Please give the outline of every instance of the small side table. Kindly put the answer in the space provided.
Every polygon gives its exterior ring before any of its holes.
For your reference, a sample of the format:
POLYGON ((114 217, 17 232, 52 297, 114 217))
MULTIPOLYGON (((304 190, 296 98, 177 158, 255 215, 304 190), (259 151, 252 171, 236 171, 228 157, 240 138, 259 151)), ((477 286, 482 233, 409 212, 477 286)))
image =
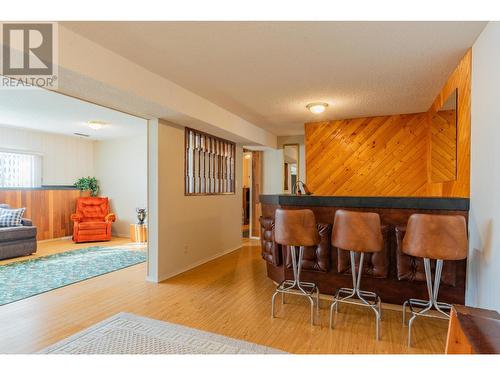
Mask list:
POLYGON ((141 243, 146 243, 147 241, 147 225, 145 224, 139 225, 141 224, 130 224, 130 237, 132 242, 141 243))
POLYGON ((453 305, 449 324, 446 348, 446 354, 500 354, 500 314, 496 311, 457 305, 453 305))

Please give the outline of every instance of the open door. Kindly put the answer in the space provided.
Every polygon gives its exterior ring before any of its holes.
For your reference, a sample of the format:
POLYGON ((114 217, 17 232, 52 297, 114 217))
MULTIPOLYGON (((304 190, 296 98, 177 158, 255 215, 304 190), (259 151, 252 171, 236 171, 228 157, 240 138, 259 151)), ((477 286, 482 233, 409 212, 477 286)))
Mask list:
POLYGON ((252 155, 251 151, 243 150, 242 187, 242 238, 250 238, 251 216, 251 201, 252 161, 252 155))

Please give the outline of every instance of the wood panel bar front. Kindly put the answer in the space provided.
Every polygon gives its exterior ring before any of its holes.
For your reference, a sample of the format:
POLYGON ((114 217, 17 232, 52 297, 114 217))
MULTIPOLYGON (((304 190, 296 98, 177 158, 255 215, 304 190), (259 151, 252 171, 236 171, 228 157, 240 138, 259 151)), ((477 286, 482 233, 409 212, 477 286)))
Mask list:
POLYGON ((0 189, 0 203, 4 203, 8 204, 13 208, 17 208, 26 207, 24 217, 32 220, 37 229, 37 240, 46 240, 72 236, 73 232, 73 224, 70 219, 71 214, 75 212, 76 203, 76 199, 81 196, 88 196, 88 192, 82 192, 76 188, 64 187, 49 187, 51 188, 0 189))
MULTIPOLYGON (((375 270, 370 269, 371 265, 367 265, 367 272, 373 271, 373 275, 362 275, 362 289, 378 292, 383 302, 399 304, 410 298, 428 299, 423 269, 420 265, 421 260, 401 254, 398 244, 410 215, 416 213, 455 215, 464 216, 468 221, 469 200, 465 198, 415 198, 393 197, 342 197, 275 195, 261 195, 263 223, 274 220, 274 213, 277 208, 290 209, 311 209, 314 213, 318 224, 333 224, 336 210, 343 209, 358 211, 377 212, 380 216, 382 225, 385 227, 384 234, 385 249, 387 256, 382 265, 387 270, 383 276, 376 276, 375 270)), ((339 271, 340 260, 344 253, 328 245, 309 257, 309 261, 324 265, 315 269, 303 269, 301 273, 302 280, 317 283, 321 293, 332 295, 339 287, 352 287, 352 276, 343 270, 339 271), (325 258, 316 260, 315 256, 326 252, 325 258)), ((465 296, 466 260, 453 262, 445 262, 441 286, 439 292, 439 301, 463 305, 465 296)), ((268 252, 265 257, 264 250, 272 248, 263 235, 262 239, 263 258, 267 260, 267 275, 276 282, 281 282, 284 278, 293 279, 292 268, 286 264, 286 255, 281 246, 275 244, 277 258, 273 264, 268 252)), ((329 244, 331 236, 331 232, 328 239, 329 244)), ((265 232, 264 226, 260 231, 265 232)))

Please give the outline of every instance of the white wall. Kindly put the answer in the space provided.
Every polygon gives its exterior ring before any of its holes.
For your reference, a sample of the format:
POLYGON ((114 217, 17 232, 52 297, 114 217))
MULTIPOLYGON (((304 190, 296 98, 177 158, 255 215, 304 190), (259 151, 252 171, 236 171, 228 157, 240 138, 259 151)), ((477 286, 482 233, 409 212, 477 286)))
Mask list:
POLYGON ((42 167, 42 185, 71 185, 79 178, 83 176, 92 176, 94 167, 93 156, 93 152, 94 142, 83 138, 61 135, 18 128, 14 128, 0 125, 0 149, 19 150, 36 153, 42 155, 43 164, 42 167))
POLYGON ((242 148, 238 145, 236 156, 236 194, 232 195, 200 196, 184 196, 184 128, 160 120, 157 139, 158 149, 158 279, 162 280, 182 272, 240 247, 242 242, 241 233, 242 200, 241 193, 242 169, 242 148))
POLYGON ((94 171, 100 185, 100 195, 109 197, 112 211, 116 214, 118 220, 112 225, 113 235, 129 237, 129 225, 137 221, 136 207, 147 207, 147 130, 145 121, 143 136, 127 137, 95 142, 94 151, 94 171))
POLYGON ((500 107, 499 103, 500 95, 500 22, 490 22, 473 46, 472 79, 471 155, 471 207, 469 223, 470 237, 470 250, 468 262, 468 274, 466 298, 466 303, 470 305, 493 309, 500 310, 500 177, 498 170, 500 163, 500 107))

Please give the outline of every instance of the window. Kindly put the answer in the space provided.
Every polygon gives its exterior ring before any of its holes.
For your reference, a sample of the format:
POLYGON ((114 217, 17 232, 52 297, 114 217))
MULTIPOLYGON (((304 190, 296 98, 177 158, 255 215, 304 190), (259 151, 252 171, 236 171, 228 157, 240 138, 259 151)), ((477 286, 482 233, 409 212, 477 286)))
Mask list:
POLYGON ((188 128, 186 128, 185 135, 185 195, 202 195, 235 194, 235 161, 236 145, 232 142, 188 128))
POLYGON ((25 153, 2 151, 0 151, 0 187, 37 187, 41 186, 41 157, 37 155, 25 153))

